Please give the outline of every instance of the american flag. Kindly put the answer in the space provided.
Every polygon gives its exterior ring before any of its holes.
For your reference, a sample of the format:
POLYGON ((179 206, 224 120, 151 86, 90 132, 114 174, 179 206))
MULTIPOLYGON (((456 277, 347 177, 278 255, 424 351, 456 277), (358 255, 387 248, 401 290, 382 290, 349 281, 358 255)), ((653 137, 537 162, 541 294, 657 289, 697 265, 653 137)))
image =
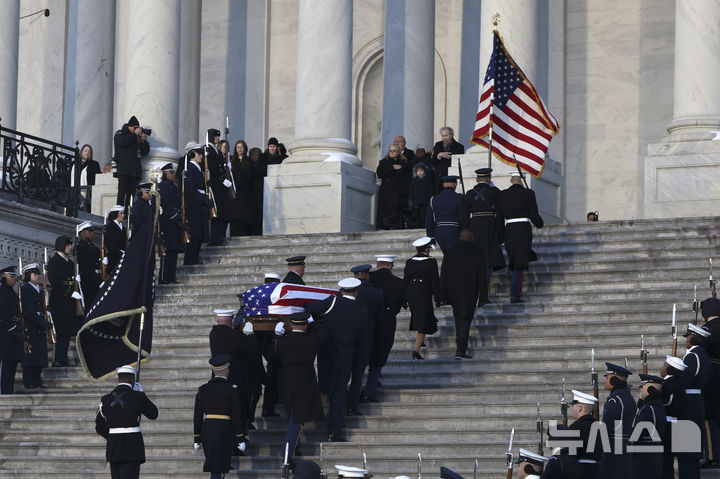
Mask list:
POLYGON ((544 158, 552 137, 559 132, 560 127, 557 121, 548 110, 531 83, 506 50, 499 33, 495 30, 494 35, 493 52, 487 69, 479 104, 474 133, 471 143, 489 147, 490 128, 492 128, 492 153, 507 164, 516 165, 512 156, 516 156, 519 167, 538 178, 544 166, 544 158))
POLYGON ((283 283, 270 283, 257 286, 243 293, 242 298, 244 305, 244 313, 245 317, 266 316, 284 316, 303 311, 306 304, 312 301, 321 300, 338 292, 334 290, 302 285, 283 283))

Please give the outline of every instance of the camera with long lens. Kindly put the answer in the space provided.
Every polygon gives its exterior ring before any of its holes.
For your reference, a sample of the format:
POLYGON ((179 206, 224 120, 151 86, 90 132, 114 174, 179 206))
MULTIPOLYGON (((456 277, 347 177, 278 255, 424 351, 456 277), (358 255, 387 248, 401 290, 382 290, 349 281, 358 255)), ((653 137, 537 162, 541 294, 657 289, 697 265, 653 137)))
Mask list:
POLYGON ((152 134, 152 129, 149 127, 141 127, 141 132, 147 135, 147 136, 151 136, 152 134))

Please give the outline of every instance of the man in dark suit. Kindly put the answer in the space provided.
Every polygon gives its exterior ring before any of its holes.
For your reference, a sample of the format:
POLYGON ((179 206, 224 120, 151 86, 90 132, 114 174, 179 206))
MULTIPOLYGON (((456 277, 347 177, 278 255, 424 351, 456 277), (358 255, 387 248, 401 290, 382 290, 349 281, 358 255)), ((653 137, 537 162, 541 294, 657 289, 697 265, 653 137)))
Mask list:
POLYGON ((127 238, 125 227, 123 222, 125 217, 125 208, 121 205, 115 205, 110 209, 105 226, 104 237, 105 257, 102 261, 106 261, 107 271, 108 276, 113 271, 119 262, 126 248, 127 238))
POLYGON ((92 242, 95 229, 90 221, 81 223, 78 228, 77 260, 81 279, 81 286, 87 309, 89 308, 98 292, 102 281, 100 273, 102 260, 99 248, 92 242))
POLYGON ((471 358, 467 351, 470 326, 477 307, 487 303, 487 292, 486 259, 481 249, 473 244, 473 233, 467 229, 461 231, 458 244, 446 253, 443 260, 440 277, 440 290, 441 302, 451 304, 455 321, 456 337, 456 348, 455 359, 458 360, 471 358))
POLYGON ((56 254, 52 256, 48 262, 47 271, 48 277, 51 287, 49 306, 56 328, 57 337, 53 367, 59 367, 68 366, 68 350, 71 337, 75 336, 80 326, 80 320, 78 313, 77 302, 81 299, 81 295, 75 290, 75 266, 70 256, 73 246, 72 238, 65 236, 58 236, 55 242, 56 254))
POLYGON ((282 281, 284 283, 303 285, 305 284, 302 278, 304 276, 305 266, 305 262, 306 256, 299 255, 290 257, 285 260, 288 266, 288 272, 282 281))
POLYGON ((187 246, 184 258, 184 265, 194 265, 199 263, 199 253, 202 242, 208 242, 210 237, 209 216, 209 210, 212 206, 212 202, 206 195, 204 174, 201 164, 203 160, 203 153, 202 146, 191 141, 186 146, 187 158, 183 181, 183 193, 185 197, 186 219, 189 226, 190 242, 187 246))
POLYGON ((134 367, 128 365, 118 368, 118 385, 111 393, 102 397, 96 416, 96 432, 107 440, 106 451, 106 460, 110 463, 111 477, 115 479, 135 479, 139 477, 140 465, 146 461, 143 437, 139 425, 139 421, 141 414, 154 421, 158 416, 158 409, 142 390, 141 385, 135 383, 136 371, 134 367))
POLYGON ((139 122, 135 116, 132 116, 129 121, 125 124, 114 134, 115 159, 117 166, 118 189, 117 204, 125 206, 129 206, 133 194, 142 175, 141 158, 149 153, 150 148, 147 139, 147 133, 139 126, 139 122))
POLYGON ((181 201, 180 192, 175 183, 176 178, 173 163, 168 163, 161 168, 162 178, 158 186, 161 204, 161 213, 159 219, 159 225, 165 249, 165 255, 161 257, 160 262, 159 280, 160 284, 177 283, 176 272, 178 254, 186 249, 182 239, 182 232, 188 227, 181 221, 181 201))
POLYGON ((448 175, 448 169, 451 165, 452 155, 465 153, 465 147, 454 139, 454 131, 450 126, 445 126, 440 129, 441 140, 436 143, 433 147, 432 154, 432 165, 435 170, 435 177, 440 178, 448 175))

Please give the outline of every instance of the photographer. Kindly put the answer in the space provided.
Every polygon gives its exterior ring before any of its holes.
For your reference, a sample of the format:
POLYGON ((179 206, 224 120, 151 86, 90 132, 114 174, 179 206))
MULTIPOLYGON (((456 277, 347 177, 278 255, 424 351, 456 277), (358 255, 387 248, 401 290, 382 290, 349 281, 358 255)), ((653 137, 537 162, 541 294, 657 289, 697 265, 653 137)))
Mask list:
POLYGON ((132 116, 126 124, 114 134, 115 159, 117 166, 118 190, 117 205, 128 206, 142 174, 141 158, 149 153, 150 148, 146 137, 151 134, 151 130, 141 128, 136 117, 132 116))

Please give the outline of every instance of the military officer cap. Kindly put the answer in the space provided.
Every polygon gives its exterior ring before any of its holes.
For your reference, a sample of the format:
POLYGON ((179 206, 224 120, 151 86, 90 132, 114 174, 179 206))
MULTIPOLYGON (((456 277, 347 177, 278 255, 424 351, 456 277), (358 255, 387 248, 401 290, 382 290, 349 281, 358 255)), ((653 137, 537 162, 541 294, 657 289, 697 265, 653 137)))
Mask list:
POLYGON ((144 183, 137 186, 138 191, 149 192, 150 192, 152 187, 152 183, 144 183))
POLYGON ((372 269, 372 265, 368 264, 362 264, 364 265, 359 265, 352 268, 351 269, 350 271, 355 274, 360 274, 367 273, 372 269))
POLYGON ((73 243, 73 239, 67 236, 63 235, 56 237, 55 244, 55 250, 58 251, 64 251, 66 246, 73 243))
POLYGON ((214 371, 220 371, 229 368, 230 362, 230 355, 226 354, 219 354, 221 355, 216 355, 212 357, 209 361, 209 363, 214 371))
POLYGON ((512 177, 525 177, 525 174, 517 171, 513 171, 510 175, 512 177))
POLYGON ((136 368, 131 365, 126 365, 119 367, 117 370, 117 374, 130 374, 136 376, 137 373, 136 368))
POLYGON ((396 255, 385 254, 383 255, 375 255, 376 261, 379 262, 394 263, 397 257, 396 255))
POLYGON ((77 233, 79 233, 85 230, 90 229, 90 230, 95 229, 90 221, 86 221, 77 226, 77 233))
POLYGON ((593 405, 599 400, 591 395, 590 395, 574 389, 570 391, 573 393, 573 400, 570 404, 578 404, 593 405))
POLYGON ((22 272, 23 274, 27 272, 33 273, 40 274, 40 268, 39 264, 36 263, 32 263, 27 265, 23 267, 22 272))
POLYGON ((711 336, 710 332, 693 324, 688 324, 687 330, 685 334, 683 336, 688 337, 686 336, 694 335, 699 336, 704 338, 708 338, 711 336))
POLYGON ((702 318, 708 318, 714 316, 720 316, 720 300, 716 298, 709 298, 701 302, 702 318))
POLYGON ((679 371, 684 371, 687 367, 687 366, 683 361, 682 359, 668 355, 666 355, 666 359, 665 362, 670 366, 678 370, 679 371))
POLYGON ((626 377, 633 374, 629 370, 621 366, 612 363, 606 362, 606 370, 605 377, 612 374, 626 377))
POLYGON ((217 136, 221 136, 221 132, 217 129, 213 128, 211 128, 207 130, 207 132, 208 138, 212 140, 213 138, 217 136))
POLYGON ((298 256, 294 256, 286 258, 285 261, 286 261, 288 266, 292 266, 305 265, 305 262, 306 256, 300 255, 296 255, 298 256))
POLYGON ((226 308, 218 308, 213 310, 213 313, 218 317, 224 317, 231 316, 233 315, 235 311, 234 309, 226 308))
POLYGON ((548 461, 548 458, 532 452, 522 448, 520 448, 518 454, 518 464, 525 462, 542 467, 544 463, 548 461))
POLYGON ((186 153, 197 150, 202 151, 203 145, 200 144, 194 141, 191 141, 186 144, 185 149, 186 153))
POLYGON ((338 472, 338 476, 341 478, 364 478, 369 471, 368 470, 350 466, 338 465, 333 465, 338 472))
POLYGON ((174 167, 173 163, 168 163, 161 167, 161 171, 165 172, 166 171, 174 171, 174 167))
POLYGON ((321 477, 321 470, 318 464, 313 461, 307 460, 302 460, 297 463, 293 475, 294 479, 316 479, 321 477))
POLYGON ((444 176, 440 178, 441 183, 457 183, 459 177, 454 175, 447 175, 449 176, 444 176))
POLYGON ((111 207, 109 211, 112 212, 123 212, 125 211, 125 207, 122 205, 115 205, 111 207))
POLYGON ((297 313, 294 313, 289 316, 289 318, 292 324, 297 325, 304 325, 308 324, 308 320, 311 316, 310 313, 306 312, 301 312, 297 313))
POLYGON ((475 169, 475 174, 480 177, 485 177, 490 176, 492 172, 492 168, 480 168, 476 170, 475 169))
POLYGON ((641 381, 641 385, 643 385, 648 383, 663 384, 665 380, 661 377, 655 375, 645 374, 639 374, 640 379, 641 381))
POLYGON ((423 248, 430 245, 433 242, 432 238, 428 237, 423 237, 418 239, 413 242, 413 246, 417 248, 423 248))
POLYGON ((341 290, 348 291, 354 291, 357 287, 361 285, 361 281, 356 278, 346 278, 339 281, 338 285, 341 290))
POLYGON ((12 276, 14 276, 15 275, 16 267, 15 265, 10 265, 12 266, 8 266, 2 269, 0 269, 0 274, 8 274, 12 276))

